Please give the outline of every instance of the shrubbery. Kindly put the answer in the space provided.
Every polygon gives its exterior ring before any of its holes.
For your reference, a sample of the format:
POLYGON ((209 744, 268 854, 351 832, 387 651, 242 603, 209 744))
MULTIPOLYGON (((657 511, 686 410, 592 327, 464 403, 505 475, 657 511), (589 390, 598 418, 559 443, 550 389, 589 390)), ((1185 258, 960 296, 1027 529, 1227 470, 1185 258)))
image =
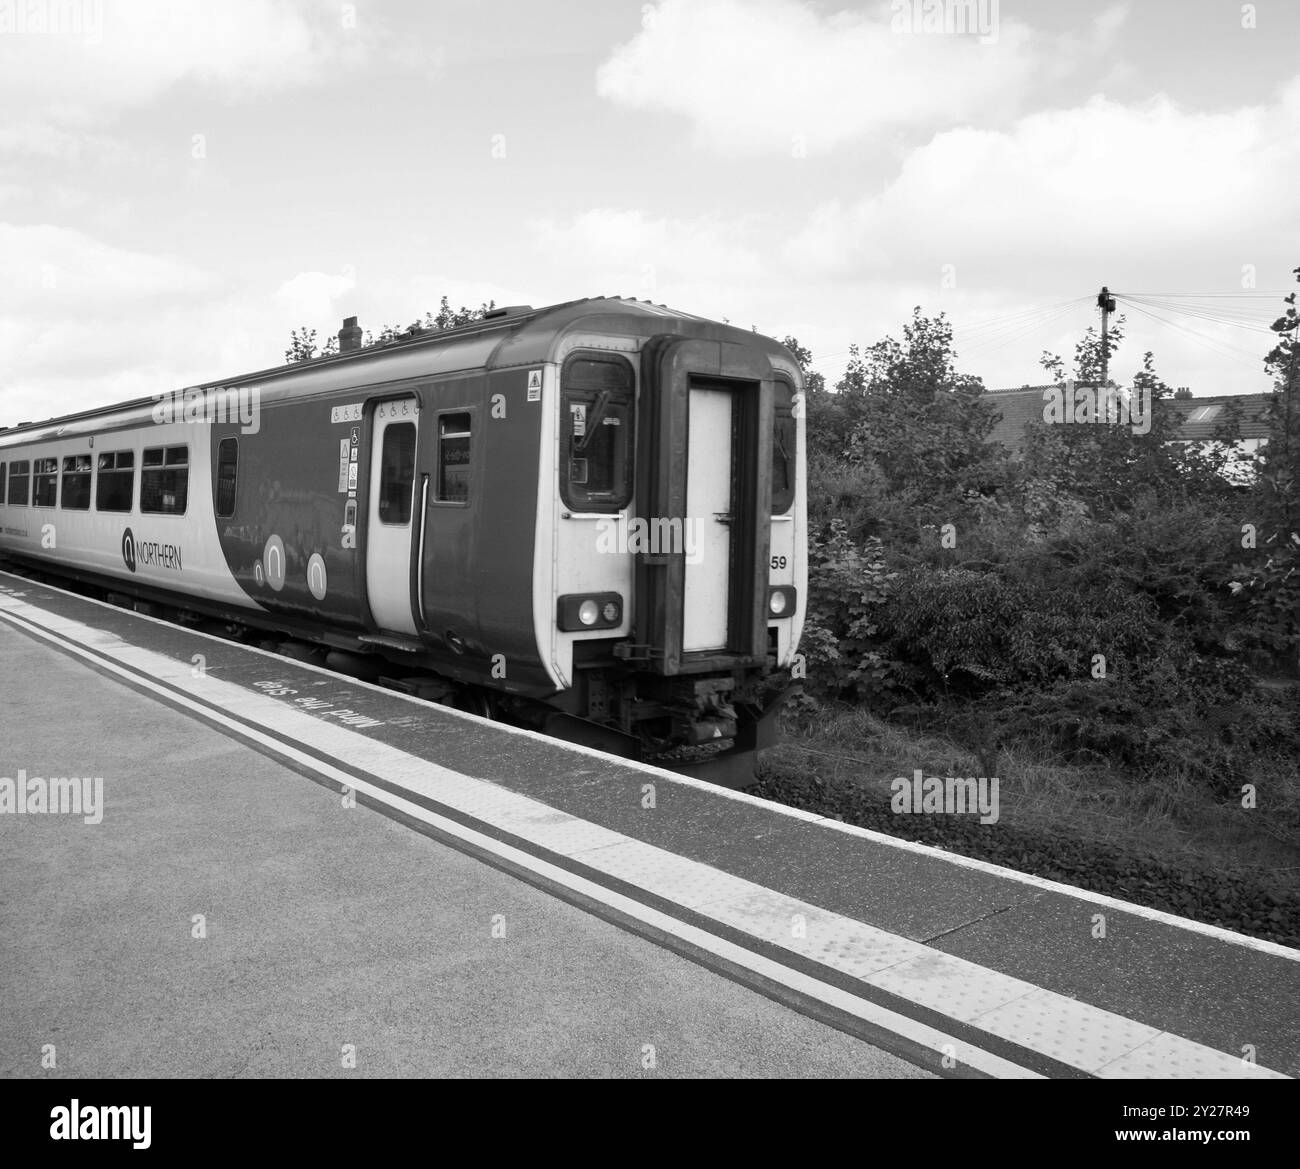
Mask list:
MULTIPOLYGON (((1264 692, 1257 675, 1280 671, 1300 678, 1300 404, 1284 410, 1286 394, 1297 395, 1295 339, 1283 337, 1268 361, 1280 378, 1274 436, 1254 487, 1235 487, 1220 474, 1227 455, 1171 444, 1168 418, 1158 413, 1149 435, 1110 425, 1040 427, 1017 462, 985 441, 990 426, 971 380, 956 375, 947 326, 917 312, 900 342, 887 341, 855 355, 837 393, 810 394, 810 596, 804 643, 812 700, 858 702, 930 729, 957 727, 981 751, 1024 742, 1069 762, 1100 762, 1127 771, 1136 782, 1191 781, 1220 799, 1239 798, 1241 785, 1295 767, 1300 755, 1300 691, 1264 692)), ((1076 378, 1095 376, 1100 342, 1092 334, 1076 352, 1076 378)), ((1158 398, 1167 392, 1147 353, 1135 378, 1158 398)), ((1294 304, 1279 324, 1294 329, 1294 304)))

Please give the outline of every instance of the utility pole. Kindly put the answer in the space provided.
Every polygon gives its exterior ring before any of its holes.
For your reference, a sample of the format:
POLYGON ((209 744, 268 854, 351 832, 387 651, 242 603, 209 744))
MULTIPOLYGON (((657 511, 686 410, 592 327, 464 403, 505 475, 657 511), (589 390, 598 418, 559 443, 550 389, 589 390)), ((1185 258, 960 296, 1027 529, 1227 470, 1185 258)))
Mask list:
POLYGON ((1115 298, 1109 294, 1108 286, 1103 286, 1096 302, 1102 312, 1101 337, 1101 386, 1103 390, 1108 384, 1109 343, 1108 337, 1109 318, 1116 308, 1115 298))

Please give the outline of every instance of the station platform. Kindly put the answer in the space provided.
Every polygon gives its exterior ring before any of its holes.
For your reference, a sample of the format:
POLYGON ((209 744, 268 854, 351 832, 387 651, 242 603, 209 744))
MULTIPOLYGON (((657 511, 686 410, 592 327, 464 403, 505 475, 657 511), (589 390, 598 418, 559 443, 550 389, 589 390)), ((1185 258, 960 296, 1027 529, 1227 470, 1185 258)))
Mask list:
POLYGON ((0 572, 0 777, 99 777, 103 793, 93 815, 0 813, 0 854, 7 888, 0 911, 0 1075, 142 1075, 815 1075, 1031 1078, 1292 1078, 1300 1071, 1300 952, 907 842, 485 720, 0 572), (47 1044, 59 1052, 55 1071, 39 1068, 47 1044))

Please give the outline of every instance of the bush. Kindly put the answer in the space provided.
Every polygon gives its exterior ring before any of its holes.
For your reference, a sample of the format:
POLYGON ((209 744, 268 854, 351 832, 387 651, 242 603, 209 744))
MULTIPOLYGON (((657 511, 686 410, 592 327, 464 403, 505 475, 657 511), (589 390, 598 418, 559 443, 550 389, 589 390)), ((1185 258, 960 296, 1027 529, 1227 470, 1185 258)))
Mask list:
POLYGON ((1238 800, 1242 784, 1279 780, 1300 754, 1300 714, 1292 704, 1259 690, 1239 665, 1189 652, 1181 656, 1141 662, 1100 679, 1061 679, 1038 692, 1005 690, 982 698, 976 707, 996 744, 1030 740, 1053 749, 1065 763, 1102 762, 1127 769, 1138 783, 1174 784, 1188 782, 1219 799, 1238 800))
POLYGON ((951 694, 974 696, 993 688, 1035 686, 1056 680, 1089 678, 1097 655, 1103 655, 1109 665, 1140 659, 1166 639, 1149 600, 1116 584, 1081 593, 1034 584, 995 572, 979 572, 960 567, 944 570, 917 569, 903 576, 878 620, 889 653, 915 666, 925 684, 922 698, 951 694))
POLYGON ((888 688, 895 666, 876 650, 876 616, 893 591, 896 573, 886 571, 880 539, 872 537, 860 545, 850 538, 844 520, 834 519, 809 541, 809 603, 801 646, 809 665, 809 689, 815 694, 852 699, 866 699, 888 688))

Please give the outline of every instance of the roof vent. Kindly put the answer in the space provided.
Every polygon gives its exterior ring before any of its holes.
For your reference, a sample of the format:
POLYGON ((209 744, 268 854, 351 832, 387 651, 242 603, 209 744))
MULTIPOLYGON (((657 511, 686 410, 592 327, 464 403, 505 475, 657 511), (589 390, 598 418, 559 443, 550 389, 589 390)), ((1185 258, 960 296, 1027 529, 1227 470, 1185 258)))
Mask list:
POLYGON ((533 311, 533 305, 512 305, 493 308, 484 313, 482 319, 489 320, 520 315, 533 311))
POLYGON ((338 334, 339 351, 342 353, 360 348, 362 339, 362 331, 357 322, 357 317, 344 318, 342 330, 341 328, 338 334))

